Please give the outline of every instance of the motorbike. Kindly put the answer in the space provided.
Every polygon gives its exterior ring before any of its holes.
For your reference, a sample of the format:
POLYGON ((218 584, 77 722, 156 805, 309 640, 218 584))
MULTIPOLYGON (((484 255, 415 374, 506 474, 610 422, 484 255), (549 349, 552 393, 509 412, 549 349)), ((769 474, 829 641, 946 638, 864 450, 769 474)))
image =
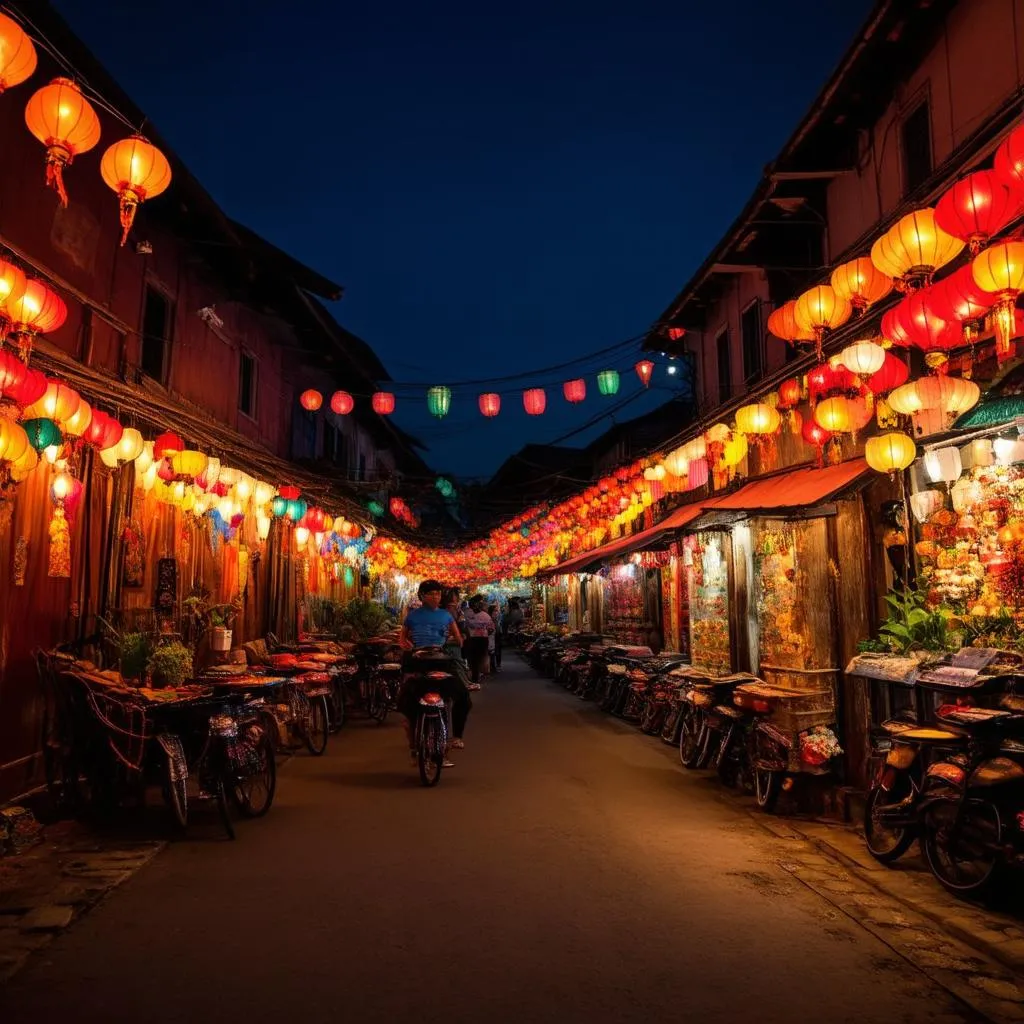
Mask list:
MULTIPOLYGON (((419 698, 419 713, 416 719, 414 735, 414 748, 417 753, 418 770, 422 784, 427 787, 435 787, 440 780, 443 768, 448 765, 447 754, 452 733, 451 720, 452 705, 450 700, 445 700, 441 693, 430 689, 419 698)), ((407 676, 407 684, 415 685, 418 680, 434 685, 439 690, 454 679, 454 674, 450 669, 451 658, 441 650, 428 648, 416 651, 414 657, 417 668, 407 676)))
POLYGON ((683 710, 683 720, 679 735, 679 751, 681 764, 688 769, 700 769, 712 764, 717 757, 726 720, 735 721, 734 716, 717 710, 725 707, 731 712, 732 693, 737 686, 754 678, 746 673, 718 678, 693 676, 693 682, 683 692, 681 700, 690 707, 683 710))

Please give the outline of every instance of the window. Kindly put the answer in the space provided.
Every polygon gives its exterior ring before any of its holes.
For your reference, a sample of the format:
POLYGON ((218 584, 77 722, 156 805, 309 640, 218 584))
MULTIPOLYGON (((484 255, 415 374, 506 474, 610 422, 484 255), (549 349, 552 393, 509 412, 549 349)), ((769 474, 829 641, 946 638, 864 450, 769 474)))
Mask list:
POLYGON ((166 383, 167 369, 167 359, 172 323, 172 306, 170 301, 162 292, 148 285, 145 292, 142 329, 141 368, 144 373, 162 383, 166 383))
POLYGON ((903 120, 900 131, 903 167, 903 184, 905 193, 911 192, 924 183, 932 173, 932 147, 930 123, 930 110, 928 100, 923 100, 903 120))
POLYGON ((742 344, 744 380, 749 383, 760 376, 763 370, 760 302, 754 301, 742 312, 740 325, 742 344))
POLYGON ((255 419, 256 411, 257 367, 255 358, 252 354, 243 350, 240 352, 238 406, 239 410, 248 417, 255 419))
POLYGON ((732 381, 730 342, 729 328, 724 328, 716 337, 719 392, 719 401, 726 401, 730 397, 732 381))

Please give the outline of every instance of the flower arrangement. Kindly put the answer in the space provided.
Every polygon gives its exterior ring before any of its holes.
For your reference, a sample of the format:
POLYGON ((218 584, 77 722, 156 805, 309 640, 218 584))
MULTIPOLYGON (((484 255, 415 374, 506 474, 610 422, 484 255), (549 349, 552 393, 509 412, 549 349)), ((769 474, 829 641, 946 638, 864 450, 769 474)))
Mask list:
POLYGON ((809 765, 818 766, 825 764, 832 758, 843 753, 843 749, 831 728, 824 726, 818 726, 800 735, 800 756, 802 761, 809 765))

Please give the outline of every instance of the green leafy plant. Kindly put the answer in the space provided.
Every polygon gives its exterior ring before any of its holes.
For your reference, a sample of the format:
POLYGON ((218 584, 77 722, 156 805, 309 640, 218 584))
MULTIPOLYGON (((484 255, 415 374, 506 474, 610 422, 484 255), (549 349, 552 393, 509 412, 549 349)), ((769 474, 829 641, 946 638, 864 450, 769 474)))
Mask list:
POLYGON ((149 667, 154 685, 175 688, 191 677, 193 670, 193 653, 182 643, 175 641, 155 648, 149 659, 149 667))
POLYGON ((137 679, 143 676, 152 654, 152 642, 147 634, 139 632, 131 632, 118 635, 117 645, 120 673, 127 679, 137 679))
POLYGON ((942 609, 929 609, 925 604, 926 593, 920 590, 891 591, 884 598, 890 610, 890 617, 880 628, 881 639, 893 650, 901 654, 917 649, 936 651, 946 650, 949 642, 948 628, 950 614, 942 609))
POLYGON ((341 608, 336 618, 339 625, 350 627, 357 639, 365 639, 380 634, 392 625, 392 620, 385 608, 377 602, 362 598, 354 598, 341 608))

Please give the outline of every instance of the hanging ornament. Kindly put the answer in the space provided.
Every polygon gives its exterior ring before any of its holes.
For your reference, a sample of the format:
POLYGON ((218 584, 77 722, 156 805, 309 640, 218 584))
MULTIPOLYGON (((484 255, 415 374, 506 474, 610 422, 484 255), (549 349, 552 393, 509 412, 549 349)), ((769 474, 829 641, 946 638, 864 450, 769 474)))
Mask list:
POLYGON ((818 285, 804 292, 796 301, 794 316, 798 327, 805 332, 809 332, 813 335, 818 359, 822 359, 822 345, 825 335, 847 321, 852 313, 852 307, 849 301, 842 297, 829 285, 818 285))
POLYGON ((1011 343, 1016 333, 1016 326, 1014 312, 1017 298, 1024 289, 1024 241, 1010 241, 997 244, 981 252, 973 259, 972 272, 976 282, 984 291, 994 294, 993 317, 996 340, 997 359, 1001 363, 1011 355, 1011 343))
POLYGON ((640 360, 635 365, 635 370, 641 382, 645 388, 649 387, 652 377, 655 365, 651 360, 640 360))
POLYGON ((541 415, 545 411, 546 405, 546 395, 544 389, 540 388, 534 388, 524 391, 523 396, 524 409, 528 415, 535 416, 541 415))
POLYGON ((926 364, 933 369, 943 365, 948 359, 949 351, 960 346, 963 340, 961 326, 957 323, 943 320, 935 314, 930 287, 926 285, 907 295, 894 307, 885 313, 881 322, 881 334, 893 344, 902 347, 916 347, 924 351, 926 364))
POLYGON ((806 419, 803 424, 801 433, 804 441, 816 449, 816 463, 820 469, 823 464, 823 455, 825 446, 833 440, 833 434, 812 419, 806 419))
POLYGON ((377 392, 372 395, 371 403, 373 410, 379 415, 383 416, 393 414, 396 405, 394 393, 385 392, 377 392))
POLYGON ((603 370, 597 374, 597 381, 599 393, 603 396, 614 396, 618 392, 620 384, 620 379, 618 371, 614 370, 603 370))
POLYGON ((0 12, 0 93, 25 81, 35 72, 37 64, 37 54, 33 42, 19 24, 9 17, 0 12))
POLYGON ((25 584, 28 554, 28 541, 26 537, 21 536, 16 540, 13 564, 13 581, 15 587, 23 587, 25 584))
POLYGON ((22 361, 28 363, 35 337, 54 333, 65 323, 67 316, 67 307, 59 295, 38 279, 29 279, 19 297, 8 299, 4 305, 5 313, 10 325, 10 332, 16 338, 22 361))
POLYGON ((815 338, 813 331, 803 328, 797 321, 795 313, 796 301, 790 300, 772 312, 768 317, 767 326, 771 334, 793 346, 809 342, 814 342, 815 338))
POLYGON ((13 307, 23 295, 27 286, 26 276, 22 270, 10 262, 0 259, 0 344, 4 341, 12 323, 11 313, 7 308, 8 302, 13 307))
POLYGON ((330 408, 336 415, 343 416, 350 414, 354 408, 354 400, 351 394, 342 390, 338 390, 332 396, 330 402, 330 408))
POLYGON ((681 339, 685 336, 686 332, 684 328, 677 326, 669 326, 665 328, 665 335, 672 341, 677 341, 681 339))
POLYGON ((867 439, 865 446, 865 458, 869 466, 876 471, 894 476, 911 465, 916 457, 916 445, 912 438, 901 432, 895 431, 867 439))
POLYGON ((576 404, 584 401, 586 394, 586 384, 584 379, 576 379, 567 381, 563 385, 563 393, 565 398, 569 403, 576 404))
POLYGON ((499 414, 501 406, 501 398, 499 394, 495 393, 484 393, 479 396, 478 403, 480 412, 486 417, 491 418, 495 417, 499 414))
POLYGON ((172 177, 169 162, 160 150, 139 134, 111 145, 102 156, 100 170, 103 180, 119 197, 120 222, 122 227, 121 246, 125 244, 139 205, 148 199, 154 198, 168 188, 172 177))
POLYGON ((1012 191, 1020 202, 1024 197, 1024 123, 1016 127, 998 148, 995 155, 993 172, 997 180, 1012 191))
POLYGON ((1018 205, 1011 196, 1010 190, 990 171, 981 170, 967 175, 947 189, 935 206, 935 222, 938 228, 968 244, 972 254, 977 254, 982 247, 1004 224, 1018 205))
POLYGON ((28 437, 30 445, 39 453, 49 447, 61 444, 63 440, 60 429, 53 420, 45 418, 31 418, 22 421, 22 426, 28 437))
POLYGON ((445 386, 436 386, 428 389, 427 394, 427 403, 429 412, 434 416, 440 419, 446 416, 450 410, 452 394, 451 389, 445 386))
POLYGON ((320 409, 323 401, 323 397, 321 393, 315 389, 306 389, 300 396, 300 405, 307 411, 314 412, 320 409))
POLYGON ((67 207, 68 199, 63 180, 63 169, 72 163, 75 157, 93 148, 100 140, 100 122, 91 105, 74 82, 66 78, 56 78, 48 85, 37 91, 30 99, 26 108, 25 117, 29 130, 47 148, 46 176, 47 184, 57 192, 62 207, 67 207))
POLYGON ((936 225, 933 209, 926 207, 906 215, 898 221, 872 245, 870 257, 877 269, 893 278, 899 291, 909 291, 929 283, 935 271, 953 260, 964 247, 964 242, 948 234, 936 225))
POLYGON ((893 287, 893 280, 874 265, 869 257, 860 257, 841 265, 831 274, 830 282, 837 295, 850 302, 857 315, 861 315, 871 305, 888 295, 893 287))

